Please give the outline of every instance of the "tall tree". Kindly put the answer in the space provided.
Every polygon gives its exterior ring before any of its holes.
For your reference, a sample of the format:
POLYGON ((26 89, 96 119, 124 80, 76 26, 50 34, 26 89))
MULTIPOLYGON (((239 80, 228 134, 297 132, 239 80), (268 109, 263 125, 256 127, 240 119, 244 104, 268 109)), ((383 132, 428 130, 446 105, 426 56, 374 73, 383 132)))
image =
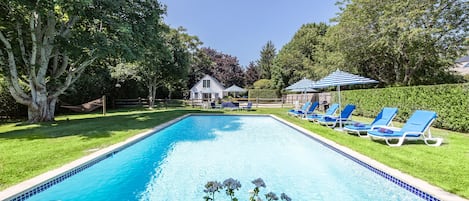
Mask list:
POLYGON ((200 79, 202 79, 205 74, 207 74, 211 76, 213 76, 212 72, 214 64, 209 56, 208 56, 206 48, 200 48, 202 49, 198 49, 193 53, 191 65, 190 66, 187 87, 190 88, 196 84, 200 79))
POLYGON ((86 67, 98 59, 105 57, 115 57, 122 56, 131 59, 138 56, 148 34, 159 33, 156 29, 148 29, 147 23, 160 20, 164 11, 156 0, 128 1, 103 0, 99 1, 68 1, 64 0, 50 1, 39 1, 9 0, 0 3, 0 65, 8 83, 8 89, 17 102, 28 106, 28 118, 30 122, 50 121, 54 119, 55 107, 59 95, 78 79, 86 67))
POLYGON ((322 39, 328 30, 328 26, 324 23, 308 23, 310 24, 305 24, 296 32, 291 41, 282 48, 274 61, 273 79, 272 79, 276 87, 280 89, 285 87, 305 77, 313 79, 319 78, 320 71, 317 66, 318 64, 318 52, 321 47, 322 39))
POLYGON ((171 93, 173 87, 180 85, 187 76, 188 70, 190 63, 190 52, 197 44, 197 38, 188 35, 183 28, 173 29, 166 27, 168 31, 146 39, 160 45, 149 45, 147 48, 147 52, 143 59, 131 64, 121 64, 117 66, 113 72, 113 77, 123 79, 135 79, 141 81, 148 88, 149 106, 153 108, 156 95, 157 89, 164 86, 171 93), (160 39, 165 41, 162 43, 156 43, 160 39))
MULTIPOLYGON (((328 58, 338 61, 351 71, 378 79, 382 83, 404 85, 429 84, 448 82, 447 69, 463 49, 462 43, 469 30, 469 17, 468 13, 469 5, 466 0, 386 0, 382 1, 360 0, 348 0, 343 2, 342 12, 337 19, 338 24, 328 35, 328 42, 336 44, 328 47, 333 47, 332 51, 340 53, 335 55, 343 58, 328 58)), ((331 62, 326 59, 325 63, 331 62)))
POLYGON ((260 67, 260 72, 261 78, 266 79, 271 79, 272 73, 273 62, 276 56, 276 50, 274 45, 272 41, 269 40, 262 48, 261 52, 260 53, 260 59, 258 63, 259 69, 260 67))
POLYGON ((228 87, 234 84, 241 86, 245 86, 245 82, 244 71, 239 64, 238 60, 236 57, 216 51, 215 49, 209 48, 202 48, 201 51, 205 52, 200 55, 206 56, 210 59, 211 63, 205 63, 209 66, 205 66, 203 72, 207 72, 206 74, 213 76, 218 80, 224 85, 228 87))
POLYGON ((248 87, 253 86, 254 82, 255 82, 260 79, 260 75, 259 68, 256 64, 255 62, 250 62, 246 69, 245 76, 246 84, 248 87))

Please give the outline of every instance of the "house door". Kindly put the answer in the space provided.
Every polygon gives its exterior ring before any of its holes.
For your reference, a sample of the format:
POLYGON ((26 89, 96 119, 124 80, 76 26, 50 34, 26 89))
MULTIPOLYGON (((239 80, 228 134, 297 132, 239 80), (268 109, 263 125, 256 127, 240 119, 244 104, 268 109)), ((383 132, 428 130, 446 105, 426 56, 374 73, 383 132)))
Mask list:
POLYGON ((203 93, 203 100, 206 101, 210 101, 211 99, 211 93, 203 93))

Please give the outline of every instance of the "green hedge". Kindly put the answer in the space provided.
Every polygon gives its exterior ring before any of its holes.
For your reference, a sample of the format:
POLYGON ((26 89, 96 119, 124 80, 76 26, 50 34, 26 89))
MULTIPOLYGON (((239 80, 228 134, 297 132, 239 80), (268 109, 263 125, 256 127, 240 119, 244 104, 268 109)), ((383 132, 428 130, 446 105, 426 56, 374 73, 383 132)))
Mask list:
POLYGON ((278 98, 277 90, 263 89, 250 89, 248 93, 248 97, 251 98, 278 98))
MULTIPOLYGON (((396 107, 399 109, 398 114, 395 120, 405 122, 415 110, 419 109, 424 110, 429 110, 437 112, 438 116, 437 120, 433 124, 434 127, 457 131, 469 132, 469 84, 446 84, 444 85, 421 86, 405 87, 396 87, 376 89, 353 90, 347 91, 342 91, 341 95, 343 104, 355 104, 357 108, 354 114, 369 117, 374 117, 384 107, 396 107)), ((337 100, 337 93, 332 93, 333 100, 337 100)))

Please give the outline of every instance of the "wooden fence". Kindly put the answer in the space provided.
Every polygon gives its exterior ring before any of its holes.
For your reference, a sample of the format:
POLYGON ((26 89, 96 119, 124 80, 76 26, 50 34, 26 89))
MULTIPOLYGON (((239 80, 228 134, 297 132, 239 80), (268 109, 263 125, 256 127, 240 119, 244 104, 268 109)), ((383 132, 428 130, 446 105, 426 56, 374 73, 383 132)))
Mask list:
MULTIPOLYGON (((149 107, 149 100, 144 98, 136 98, 134 99, 115 99, 114 102, 114 107, 117 108, 138 107, 149 107)), ((163 107, 165 108, 170 107, 181 107, 185 106, 185 104, 184 100, 178 99, 170 99, 172 100, 166 99, 156 99, 154 103, 154 107, 158 108, 163 107)))
MULTIPOLYGON (((302 99, 304 98, 298 97, 285 96, 281 98, 233 98, 229 100, 222 100, 225 101, 229 101, 236 102, 240 103, 240 106, 246 106, 248 102, 253 102, 253 108, 291 108, 300 106, 304 101, 311 101, 302 99)), ((174 99, 169 100, 167 99, 156 99, 155 102, 155 107, 183 107, 187 106, 192 107, 198 107, 202 108, 206 107, 210 104, 209 100, 205 99, 188 99, 190 100, 174 99)), ((114 100, 114 105, 116 108, 133 107, 148 107, 149 105, 148 99, 140 98, 134 99, 118 99, 114 100)), ((312 98, 313 99, 319 99, 319 101, 325 101, 330 102, 328 100, 330 96, 326 98, 322 94, 312 98)))
MULTIPOLYGON (((254 108, 283 108, 287 107, 290 108, 294 106, 293 103, 287 103, 284 98, 233 98, 229 100, 223 100, 225 101, 229 101, 236 102, 240 103, 240 106, 246 106, 248 102, 252 102, 254 108)), ((206 107, 211 104, 209 104, 209 100, 199 99, 189 99, 191 100, 186 100, 186 104, 187 106, 196 107, 206 107)))

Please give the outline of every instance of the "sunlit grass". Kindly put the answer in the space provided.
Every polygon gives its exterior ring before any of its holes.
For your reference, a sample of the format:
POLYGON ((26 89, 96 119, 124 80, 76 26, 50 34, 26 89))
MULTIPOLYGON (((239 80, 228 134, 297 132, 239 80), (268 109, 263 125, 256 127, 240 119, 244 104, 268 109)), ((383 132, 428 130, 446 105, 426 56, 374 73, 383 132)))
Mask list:
MULTIPOLYGON (((60 116, 55 123, 33 124, 8 124, 0 125, 0 190, 60 166, 100 149, 124 140, 136 134, 147 130, 184 114, 198 112, 210 112, 236 114, 273 114, 322 136, 370 157, 380 162, 440 187, 450 192, 469 198, 469 138, 469 134, 465 134, 432 128, 433 135, 443 137, 446 143, 439 147, 432 147, 419 143, 406 143, 401 147, 390 147, 384 144, 341 132, 286 115, 287 108, 279 109, 267 109, 259 108, 252 111, 206 110, 202 111, 190 108, 180 109, 156 110, 129 110, 113 111, 104 116, 100 114, 87 114, 60 116)), ((358 120, 371 123, 372 119, 368 118, 354 117, 358 120)), ((402 124, 396 122, 394 126, 401 126, 402 124)))

